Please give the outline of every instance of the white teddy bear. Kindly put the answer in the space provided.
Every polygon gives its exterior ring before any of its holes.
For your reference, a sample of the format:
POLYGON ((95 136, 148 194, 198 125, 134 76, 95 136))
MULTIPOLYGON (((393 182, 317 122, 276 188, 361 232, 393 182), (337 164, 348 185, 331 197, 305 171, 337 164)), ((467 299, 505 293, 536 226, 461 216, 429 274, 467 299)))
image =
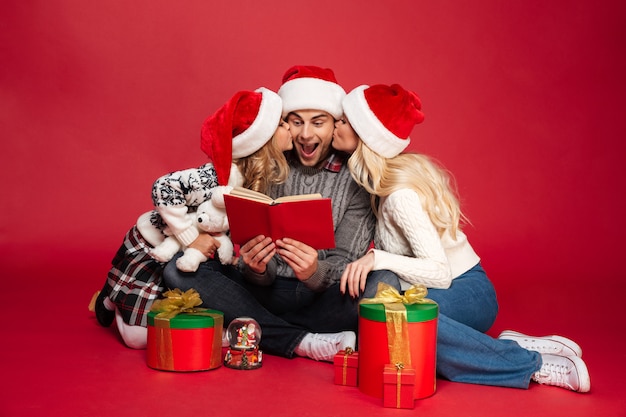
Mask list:
MULTIPOLYGON (((224 196, 234 187, 228 186, 218 186, 212 190, 211 199, 200 204, 195 213, 188 214, 200 231, 209 233, 220 242, 220 246, 217 250, 217 254, 222 264, 232 264, 234 260, 234 248, 232 242, 225 232, 229 229, 228 219, 225 211, 224 196)), ((177 268, 184 272, 191 272, 196 271, 200 264, 208 259, 204 254, 193 248, 184 248, 174 236, 169 236, 167 228, 162 232, 166 233, 164 239, 150 250, 150 255, 159 262, 168 262, 179 251, 183 249, 184 253, 176 262, 177 268)))

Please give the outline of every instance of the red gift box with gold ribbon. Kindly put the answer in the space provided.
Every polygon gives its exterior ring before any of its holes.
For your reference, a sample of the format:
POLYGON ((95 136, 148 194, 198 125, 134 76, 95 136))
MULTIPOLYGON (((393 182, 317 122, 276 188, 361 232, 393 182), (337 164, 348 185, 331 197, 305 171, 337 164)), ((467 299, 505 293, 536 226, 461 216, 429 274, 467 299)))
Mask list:
POLYGON ((414 395, 414 386, 416 378, 416 373, 414 367, 406 367, 402 364, 389 364, 384 366, 383 377, 383 403, 384 407, 399 408, 415 408, 414 395))
POLYGON ((359 307, 359 350, 358 387, 361 392, 378 398, 383 398, 383 376, 385 364, 399 364, 415 370, 415 379, 412 399, 420 399, 433 395, 436 388, 436 347, 438 304, 425 298, 427 291, 424 286, 414 286, 401 295, 392 286, 380 283, 376 297, 361 300, 359 307))
POLYGON ((152 369, 183 372, 210 370, 217 368, 222 365, 222 352, 221 345, 223 322, 223 313, 219 311, 200 308, 195 308, 202 303, 194 289, 184 293, 179 290, 172 290, 165 293, 166 299, 156 301, 148 315, 147 340, 147 365, 152 369))
POLYGON ((358 352, 353 351, 350 347, 348 349, 339 351, 334 357, 334 383, 338 385, 351 386, 356 387, 357 385, 358 352))

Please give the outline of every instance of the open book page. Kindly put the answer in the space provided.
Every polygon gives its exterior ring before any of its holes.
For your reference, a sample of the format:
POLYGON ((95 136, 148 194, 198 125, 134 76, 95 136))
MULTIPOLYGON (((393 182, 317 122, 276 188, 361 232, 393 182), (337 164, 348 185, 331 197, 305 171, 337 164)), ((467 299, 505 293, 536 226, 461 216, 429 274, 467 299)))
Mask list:
POLYGON ((322 197, 320 193, 312 194, 305 194, 299 195, 285 196, 274 199, 262 193, 241 187, 236 187, 229 193, 232 195, 257 201, 264 202, 268 204, 277 204, 282 202, 297 201, 311 200, 316 199, 321 199, 322 197))

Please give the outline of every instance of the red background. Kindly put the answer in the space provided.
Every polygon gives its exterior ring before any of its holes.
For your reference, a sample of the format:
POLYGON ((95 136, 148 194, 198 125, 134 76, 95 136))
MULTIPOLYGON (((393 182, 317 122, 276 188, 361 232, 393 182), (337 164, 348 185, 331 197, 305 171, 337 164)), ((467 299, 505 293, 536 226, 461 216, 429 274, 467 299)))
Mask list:
MULTIPOLYGON (((3 204, 0 219, 0 245, 68 256, 99 252, 113 254, 126 231, 140 213, 151 208, 151 182, 168 171, 201 165, 206 158, 199 148, 200 123, 237 90, 264 86, 277 90, 284 70, 295 63, 331 67, 346 91, 360 84, 398 83, 419 93, 427 120, 413 130, 411 149, 434 155, 454 173, 471 226, 466 230, 494 281, 561 279, 617 280, 617 263, 623 248, 625 199, 623 192, 625 85, 626 64, 623 3, 617 0, 594 3, 579 1, 486 1, 476 2, 393 0, 381 5, 374 1, 328 1, 307 2, 255 1, 226 2, 153 0, 89 2, 67 0, 39 2, 3 1, 1 8, 0 123, 2 135, 3 204)), ((103 277, 92 278, 98 287, 103 277)))
POLYGON ((592 394, 584 395, 532 385, 529 392, 438 381, 438 394, 419 403, 420 412, 430 415, 548 415, 624 415, 626 404, 621 388, 624 373, 623 291, 624 187, 626 88, 626 6, 619 0, 582 1, 320 0, 313 2, 172 0, 94 1, 74 0, 5 0, 0 3, 0 119, 1 151, 0 258, 2 262, 2 299, 0 309, 5 319, 0 353, 10 380, 0 394, 0 415, 138 415, 161 413, 159 398, 181 398, 187 416, 203 414, 209 399, 224 416, 230 400, 237 402, 243 389, 267 409, 266 415, 316 414, 323 397, 336 415, 383 413, 378 403, 332 385, 332 364, 268 357, 263 369, 242 376, 224 371, 174 376, 145 367, 145 352, 126 349, 111 329, 101 329, 86 306, 92 294, 103 285, 111 258, 139 214, 151 208, 152 181, 168 171, 198 166, 207 160, 198 147, 201 122, 237 90, 264 86, 277 90, 284 70, 297 63, 331 67, 347 90, 364 83, 398 83, 419 93, 427 120, 413 131, 411 149, 434 155, 456 175, 465 211, 473 223, 466 230, 498 292, 501 312, 490 335, 510 327, 532 334, 565 334, 581 344, 592 378, 592 394), (132 395, 130 401, 109 401, 120 396, 120 386, 142 386, 155 395, 132 395), (282 401, 265 401, 279 391, 282 401))

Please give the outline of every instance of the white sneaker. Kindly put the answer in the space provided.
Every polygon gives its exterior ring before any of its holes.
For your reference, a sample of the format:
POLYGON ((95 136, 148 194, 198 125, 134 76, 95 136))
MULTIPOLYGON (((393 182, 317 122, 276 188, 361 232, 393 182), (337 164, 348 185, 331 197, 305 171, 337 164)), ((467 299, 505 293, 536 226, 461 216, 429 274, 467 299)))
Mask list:
POLYGON ((532 380, 540 384, 550 385, 565 388, 582 393, 590 391, 590 377, 586 366, 583 360, 577 356, 563 356, 548 354, 542 354, 543 363, 541 369, 532 376, 532 380))
POLYGON ((298 356, 308 357, 318 361, 323 361, 332 362, 335 355, 341 350, 349 347, 355 350, 356 342, 356 334, 350 330, 337 333, 320 334, 318 333, 307 333, 294 351, 298 356))
POLYGON ((512 340, 517 342, 522 348, 544 354, 551 354, 563 356, 575 356, 582 357, 582 350, 578 344, 567 338, 560 336, 554 335, 539 337, 531 336, 509 330, 504 330, 498 337, 498 339, 512 340))

